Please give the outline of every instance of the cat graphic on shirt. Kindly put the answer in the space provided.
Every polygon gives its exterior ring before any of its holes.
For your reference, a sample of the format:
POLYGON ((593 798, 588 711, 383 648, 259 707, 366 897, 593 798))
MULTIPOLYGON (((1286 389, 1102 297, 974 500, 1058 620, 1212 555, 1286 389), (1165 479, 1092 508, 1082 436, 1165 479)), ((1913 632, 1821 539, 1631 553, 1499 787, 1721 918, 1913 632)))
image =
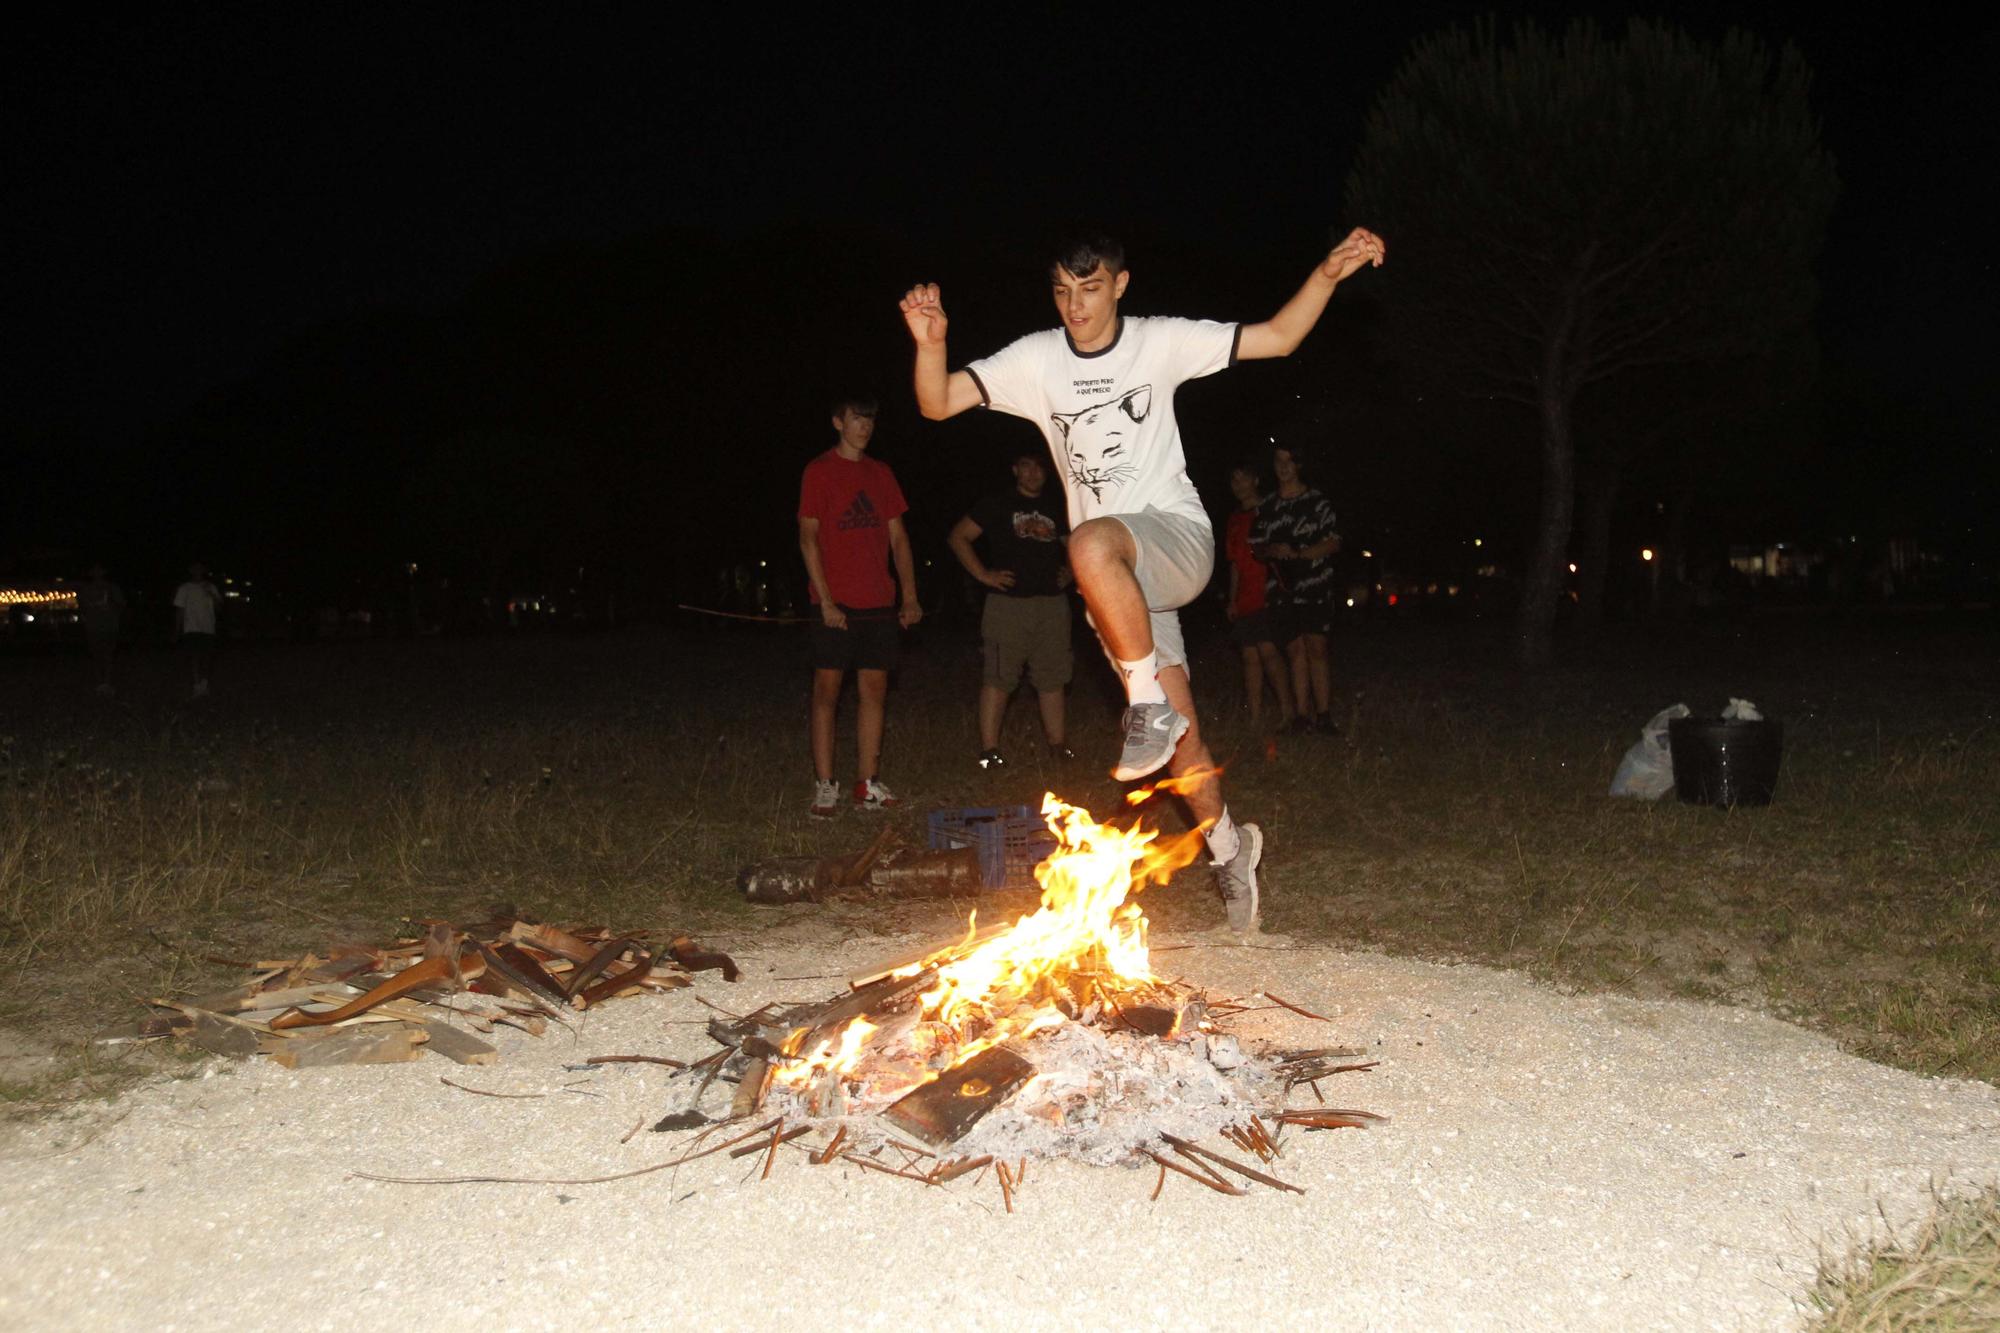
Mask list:
POLYGON ((1136 446, 1136 428, 1149 413, 1152 385, 1142 385, 1119 396, 1071 413, 1054 413, 1051 418, 1060 436, 1070 482, 1091 492, 1096 501, 1103 502, 1106 489, 1116 490, 1137 474, 1130 450, 1136 446))

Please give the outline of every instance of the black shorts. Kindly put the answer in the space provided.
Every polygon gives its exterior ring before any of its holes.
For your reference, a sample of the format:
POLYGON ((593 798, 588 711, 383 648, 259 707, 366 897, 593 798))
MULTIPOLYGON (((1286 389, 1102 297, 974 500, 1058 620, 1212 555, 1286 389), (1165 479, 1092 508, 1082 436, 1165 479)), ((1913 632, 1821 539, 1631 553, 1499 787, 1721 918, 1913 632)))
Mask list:
POLYGON ((1331 603, 1314 601, 1273 606, 1269 609, 1274 641, 1280 644, 1287 644, 1305 635, 1328 636, 1331 626, 1331 603))
POLYGON ((857 610, 843 606, 848 619, 845 630, 832 629, 821 620, 812 625, 810 649, 812 665, 816 670, 893 670, 898 662, 900 629, 896 607, 857 610))
POLYGON ((1260 609, 1253 612, 1238 615, 1231 623, 1231 638, 1238 646, 1249 648, 1264 643, 1277 643, 1269 609, 1260 609))

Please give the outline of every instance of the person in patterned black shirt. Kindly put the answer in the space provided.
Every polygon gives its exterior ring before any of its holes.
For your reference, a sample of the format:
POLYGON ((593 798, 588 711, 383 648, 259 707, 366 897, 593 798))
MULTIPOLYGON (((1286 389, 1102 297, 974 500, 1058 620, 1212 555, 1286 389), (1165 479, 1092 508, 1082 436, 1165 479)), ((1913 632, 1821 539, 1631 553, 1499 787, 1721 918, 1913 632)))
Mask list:
POLYGON ((1302 447, 1282 445, 1273 451, 1272 462, 1278 490, 1261 505, 1252 536, 1253 548, 1269 568, 1266 599, 1274 625, 1274 637, 1286 646, 1298 714, 1295 730, 1334 734, 1338 729, 1330 714, 1330 673, 1328 647, 1335 582, 1332 556, 1341 549, 1334 510, 1324 494, 1306 485, 1302 477, 1308 460, 1302 447))

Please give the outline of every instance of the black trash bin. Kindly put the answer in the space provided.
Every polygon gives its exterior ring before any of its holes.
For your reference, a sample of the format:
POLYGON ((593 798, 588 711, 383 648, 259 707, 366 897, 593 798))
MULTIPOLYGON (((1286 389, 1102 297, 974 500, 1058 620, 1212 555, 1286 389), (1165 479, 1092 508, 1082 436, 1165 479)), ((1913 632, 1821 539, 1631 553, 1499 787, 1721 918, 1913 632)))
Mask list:
POLYGON ((1718 806, 1767 805, 1773 799, 1780 767, 1783 734, 1782 723, 1771 719, 1750 720, 1679 718, 1669 722, 1669 738, 1676 793, 1680 802, 1718 806))

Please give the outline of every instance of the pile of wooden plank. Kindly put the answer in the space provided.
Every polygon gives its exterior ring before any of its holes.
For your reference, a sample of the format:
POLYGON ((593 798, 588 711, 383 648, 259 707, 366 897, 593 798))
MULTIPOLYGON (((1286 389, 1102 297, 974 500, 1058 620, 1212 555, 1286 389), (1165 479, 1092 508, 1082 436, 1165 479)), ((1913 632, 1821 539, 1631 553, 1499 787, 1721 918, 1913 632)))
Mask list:
POLYGON ((565 929, 515 917, 460 929, 446 922, 429 922, 421 935, 380 946, 341 945, 320 956, 251 963, 249 979, 225 991, 193 998, 151 1000, 146 1018, 97 1040, 108 1043, 180 1038, 213 1053, 236 1057, 264 1055, 289 1068, 411 1061, 427 1050, 459 1064, 491 1064, 498 1048, 481 1038, 503 1024, 539 1036, 551 1022, 565 1026, 575 1013, 609 1000, 688 986, 692 971, 716 970, 733 983, 739 971, 728 955, 705 950, 692 937, 676 936, 662 949, 643 932, 621 933, 597 927, 565 929))

